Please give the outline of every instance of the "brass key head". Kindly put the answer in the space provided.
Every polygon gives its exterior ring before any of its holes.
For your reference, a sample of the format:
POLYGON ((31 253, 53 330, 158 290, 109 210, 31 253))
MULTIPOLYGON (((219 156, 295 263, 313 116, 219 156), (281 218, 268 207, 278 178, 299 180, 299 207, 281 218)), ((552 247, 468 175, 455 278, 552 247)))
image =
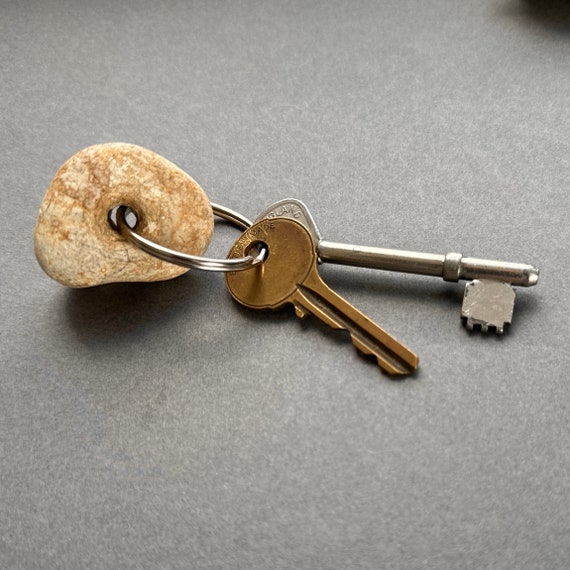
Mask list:
POLYGON ((249 270, 226 274, 226 284, 232 296, 240 303, 250 308, 276 310, 284 306, 296 291, 299 284, 304 282, 308 274, 316 267, 317 259, 316 246, 309 232, 299 223, 290 219, 263 219, 249 228, 234 245, 228 254, 228 258, 242 257, 248 255, 255 246, 263 242, 268 248, 268 257, 263 263, 249 270))

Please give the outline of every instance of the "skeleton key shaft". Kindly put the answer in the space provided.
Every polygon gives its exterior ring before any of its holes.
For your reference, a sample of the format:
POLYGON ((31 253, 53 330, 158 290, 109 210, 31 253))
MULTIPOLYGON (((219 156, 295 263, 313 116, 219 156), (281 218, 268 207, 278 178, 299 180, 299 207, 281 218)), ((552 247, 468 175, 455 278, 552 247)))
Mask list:
POLYGON ((319 244, 318 251, 320 258, 324 262, 356 266, 441 277, 445 280, 455 282, 461 280, 486 279, 526 287, 535 285, 538 280, 539 270, 531 265, 467 257, 463 257, 460 253, 450 253, 442 255, 372 247, 357 246, 326 241, 322 240, 319 244))
POLYGON ((262 242, 268 249, 269 253, 265 262, 248 271, 227 273, 226 283, 231 294, 240 303, 250 308, 277 310, 288 304, 294 305, 297 316, 303 318, 311 313, 327 325, 337 329, 346 329, 350 334, 354 345, 363 353, 375 356, 379 366, 387 373, 393 375, 403 375, 412 373, 418 365, 418 357, 411 351, 328 287, 318 275, 316 243, 309 231, 299 222, 289 219, 260 220, 240 237, 228 254, 229 258, 241 257, 248 254, 253 247, 262 242))
POLYGON ((309 211, 303 203, 294 199, 286 199, 272 205, 258 216, 257 221, 263 219, 286 218, 297 219, 310 231, 317 244, 317 253, 323 262, 442 277, 445 281, 483 279, 503 282, 518 286, 533 286, 538 282, 539 270, 531 265, 465 257, 458 253, 450 253, 443 255, 343 244, 322 240, 316 225, 309 211))

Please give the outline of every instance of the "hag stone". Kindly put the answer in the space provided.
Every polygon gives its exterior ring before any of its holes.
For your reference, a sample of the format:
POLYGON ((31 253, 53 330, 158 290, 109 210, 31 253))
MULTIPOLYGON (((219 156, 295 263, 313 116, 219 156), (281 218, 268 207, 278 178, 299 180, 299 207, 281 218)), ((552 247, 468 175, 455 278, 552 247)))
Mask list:
POLYGON ((108 220, 109 212, 118 205, 128 206, 136 213, 138 221, 136 231, 147 238, 166 247, 194 255, 203 255, 210 242, 213 230, 213 214, 207 195, 192 178, 172 163, 151 151, 131 144, 114 143, 96 145, 85 149, 72 156, 59 170, 51 183, 41 205, 34 235, 35 254, 41 266, 49 276, 68 287, 86 287, 114 282, 137 281, 160 281, 176 277, 186 272, 185 268, 162 261, 144 252, 126 240, 112 228, 108 220))

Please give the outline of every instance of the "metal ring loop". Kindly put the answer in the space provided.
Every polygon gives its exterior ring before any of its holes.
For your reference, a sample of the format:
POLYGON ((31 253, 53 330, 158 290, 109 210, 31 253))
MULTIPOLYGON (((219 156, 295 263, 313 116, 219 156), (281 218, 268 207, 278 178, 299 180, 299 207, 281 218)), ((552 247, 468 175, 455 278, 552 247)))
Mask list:
MULTIPOLYGON (((208 271, 229 272, 247 270, 263 262, 267 256, 267 249, 263 246, 258 248, 257 256, 248 256, 240 258, 222 260, 192 255, 167 248, 143 237, 134 231, 126 221, 126 216, 130 213, 137 215, 131 208, 121 205, 110 212, 109 219, 110 225, 129 241, 147 253, 167 262, 186 267, 208 271), (116 221, 111 215, 112 211, 116 215, 116 221)), ((211 203, 213 214, 244 230, 248 229, 253 224, 250 220, 238 213, 228 208, 211 203)))

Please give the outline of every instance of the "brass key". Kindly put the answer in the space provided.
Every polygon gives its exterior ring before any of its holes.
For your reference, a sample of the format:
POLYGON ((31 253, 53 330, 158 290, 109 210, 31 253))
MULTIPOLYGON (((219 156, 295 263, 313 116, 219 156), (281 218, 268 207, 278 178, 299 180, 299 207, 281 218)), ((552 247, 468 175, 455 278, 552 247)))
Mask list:
POLYGON ((277 310, 288 304, 292 304, 298 317, 303 318, 312 314, 331 327, 348 331, 356 348, 365 354, 374 356, 379 366, 387 373, 393 375, 408 375, 417 368, 419 357, 328 287, 317 272, 317 244, 309 231, 295 220, 279 218, 260 221, 244 232, 229 252, 228 258, 244 257, 262 243, 269 251, 266 261, 250 270, 226 274, 226 284, 232 296, 242 305, 255 309, 277 310))

